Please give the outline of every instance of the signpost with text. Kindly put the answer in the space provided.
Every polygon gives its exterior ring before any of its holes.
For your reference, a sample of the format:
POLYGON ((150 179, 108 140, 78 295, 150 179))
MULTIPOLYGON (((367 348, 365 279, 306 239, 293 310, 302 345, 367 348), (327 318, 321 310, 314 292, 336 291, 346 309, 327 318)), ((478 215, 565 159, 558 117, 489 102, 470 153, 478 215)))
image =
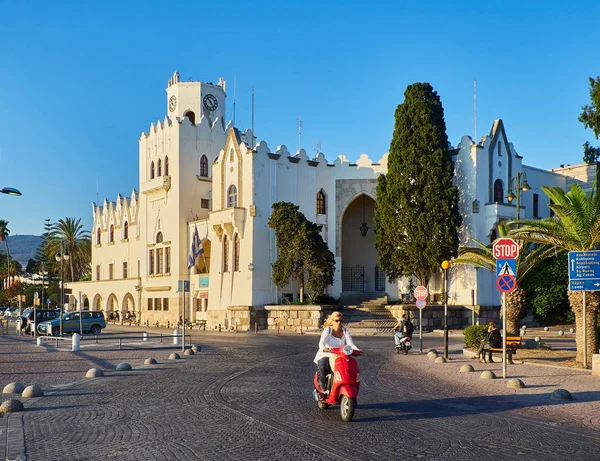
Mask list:
POLYGON ((503 378, 507 378, 506 349, 506 338, 507 334, 506 319, 506 292, 512 292, 516 287, 516 281, 517 269, 516 260, 519 254, 519 245, 511 238, 500 238, 493 243, 493 255, 496 260, 496 286, 502 293, 502 310, 503 333, 502 337, 503 349, 502 357, 503 369, 503 378))

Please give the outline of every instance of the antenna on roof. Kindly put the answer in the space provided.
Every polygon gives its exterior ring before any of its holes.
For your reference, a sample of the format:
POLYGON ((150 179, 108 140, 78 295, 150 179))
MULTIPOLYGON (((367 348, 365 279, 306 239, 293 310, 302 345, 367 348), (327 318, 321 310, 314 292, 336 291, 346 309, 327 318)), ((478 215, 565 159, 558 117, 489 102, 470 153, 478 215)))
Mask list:
POLYGON ((235 128, 236 109, 236 77, 234 74, 234 85, 233 104, 233 125, 235 128))
POLYGON ((476 80, 474 77, 474 140, 477 144, 478 143, 477 136, 477 130, 476 132, 477 126, 476 118, 477 116, 477 108, 476 89, 476 80))
POLYGON ((252 151, 254 148, 254 137, 255 139, 254 132, 254 116, 255 112, 254 93, 254 88, 252 88, 252 132, 251 137, 252 135, 251 145, 252 151))
POLYGON ((97 190, 96 192, 97 198, 96 202, 99 206, 99 191, 98 176, 97 177, 97 190))
POLYGON ((297 119, 298 137, 298 149, 301 149, 301 132, 303 125, 303 123, 299 116, 297 119))
POLYGON ((315 140, 314 149, 316 154, 318 154, 321 150, 321 142, 317 140, 316 142, 315 140))

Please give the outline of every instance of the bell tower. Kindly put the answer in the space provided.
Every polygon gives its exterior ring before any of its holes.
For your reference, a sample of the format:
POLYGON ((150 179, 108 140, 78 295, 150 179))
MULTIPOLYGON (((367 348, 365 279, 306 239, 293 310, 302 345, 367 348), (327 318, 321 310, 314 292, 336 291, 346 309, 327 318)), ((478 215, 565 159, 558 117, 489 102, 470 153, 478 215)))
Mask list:
POLYGON ((167 113, 170 119, 189 117, 187 118, 194 124, 199 124, 202 118, 209 120, 211 126, 218 117, 222 120, 223 129, 225 125, 225 120, 226 82, 220 77, 216 86, 211 82, 181 82, 179 73, 175 72, 168 82, 167 93, 167 113))

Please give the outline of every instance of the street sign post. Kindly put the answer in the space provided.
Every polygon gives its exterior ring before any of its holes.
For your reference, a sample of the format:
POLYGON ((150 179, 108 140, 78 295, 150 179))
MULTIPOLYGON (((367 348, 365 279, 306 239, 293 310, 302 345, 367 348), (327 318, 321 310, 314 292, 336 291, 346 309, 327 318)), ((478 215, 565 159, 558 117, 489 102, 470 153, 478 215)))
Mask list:
POLYGON ((416 307, 421 310, 426 307, 426 303, 424 299, 418 299, 416 302, 416 307))
POLYGON ((587 337, 585 325, 586 313, 586 291, 600 291, 600 251, 577 251, 569 252, 568 265, 569 263, 569 291, 582 291, 582 330, 583 348, 584 352, 583 357, 583 366, 587 369, 587 337))
POLYGON ((416 306, 419 310, 419 329, 420 347, 420 351, 421 353, 423 349, 422 332, 422 314, 423 310, 426 306, 426 304, 425 299, 421 298, 418 298, 416 302, 416 306))
POLYGON ((502 293, 502 307, 503 337, 502 341, 503 345, 502 361, 503 365, 503 378, 507 378, 507 370, 506 339, 507 334, 506 317, 506 292, 512 292, 516 287, 516 281, 517 271, 516 260, 519 254, 519 247, 516 241, 511 238, 504 237, 495 241, 493 245, 493 255, 496 260, 496 286, 502 293))

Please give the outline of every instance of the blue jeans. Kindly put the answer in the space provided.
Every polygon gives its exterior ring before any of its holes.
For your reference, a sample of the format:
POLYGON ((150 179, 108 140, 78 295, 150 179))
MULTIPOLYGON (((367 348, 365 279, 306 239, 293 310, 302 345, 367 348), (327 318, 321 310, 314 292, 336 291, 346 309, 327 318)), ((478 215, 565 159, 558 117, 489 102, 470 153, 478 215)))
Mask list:
POLYGON ((394 336, 395 336, 395 345, 399 345, 400 344, 400 340, 408 335, 405 334, 399 331, 397 331, 394 336))

